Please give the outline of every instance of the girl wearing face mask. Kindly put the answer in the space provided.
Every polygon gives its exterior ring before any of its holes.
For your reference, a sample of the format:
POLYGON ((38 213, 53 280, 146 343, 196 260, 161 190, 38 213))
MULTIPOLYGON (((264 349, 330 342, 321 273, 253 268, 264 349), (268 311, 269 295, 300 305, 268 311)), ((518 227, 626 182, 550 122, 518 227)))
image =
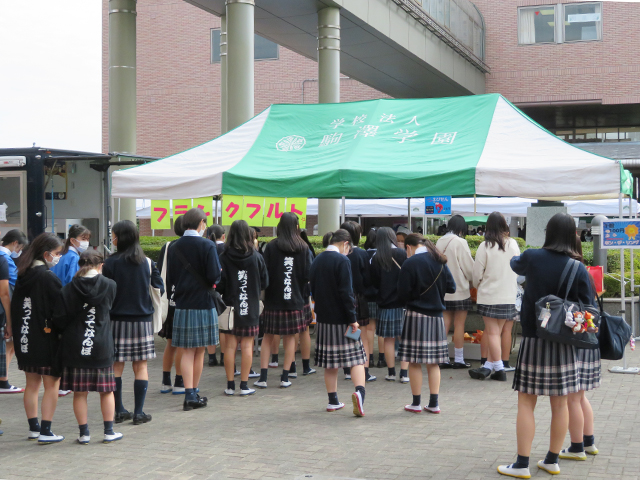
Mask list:
POLYGON ((63 286, 71 282, 76 273, 79 269, 78 263, 80 254, 88 249, 89 245, 89 241, 91 234, 90 230, 81 225, 75 224, 70 227, 67 239, 65 243, 60 261, 52 270, 62 282, 63 286))
MULTIPOLYGON (((0 247, 0 255, 5 261, 7 268, 7 279, 3 282, 4 279, 0 279, 0 300, 4 297, 4 302, 0 303, 0 325, 3 324, 2 318, 4 313, 9 309, 8 305, 17 281, 17 267, 15 263, 20 256, 23 249, 28 243, 26 236, 19 230, 15 229, 9 231, 2 239, 2 244, 0 247), (8 304, 4 309, 4 303, 8 304)), ((4 332, 11 333, 11 329, 6 327, 4 329, 0 327, 0 394, 5 394, 22 393, 24 389, 13 386, 8 381, 7 371, 14 354, 14 346, 11 334, 4 335, 4 332)), ((6 325, 10 325, 10 311, 5 315, 6 325)))
POLYGON ((346 230, 340 229, 335 232, 328 232, 323 239, 323 245, 328 249, 316 258, 310 267, 310 280, 312 296, 315 302, 315 310, 317 317, 317 333, 315 353, 315 364, 325 369, 324 377, 328 395, 327 411, 332 412, 343 408, 344 404, 338 401, 337 390, 338 368, 350 368, 351 378, 356 391, 352 394, 353 412, 355 416, 364 416, 363 404, 365 399, 365 352, 361 338, 355 340, 346 336, 348 330, 358 331, 359 327, 356 311, 356 301, 352 284, 351 263, 347 256, 351 250, 352 237, 346 230))
POLYGON ((60 373, 57 368, 55 358, 58 351, 58 333, 52 321, 54 314, 60 311, 62 283, 49 269, 59 262, 62 243, 53 233, 43 233, 36 238, 20 257, 18 263, 18 277, 11 305, 12 330, 19 345, 16 351, 19 369, 24 371, 26 376, 26 387, 24 395, 24 404, 29 424, 28 440, 37 440, 40 445, 61 442, 65 437, 56 435, 51 430, 52 420, 57 404, 60 373), (41 384, 45 384, 42 402, 42 425, 38 421, 38 396, 41 384))

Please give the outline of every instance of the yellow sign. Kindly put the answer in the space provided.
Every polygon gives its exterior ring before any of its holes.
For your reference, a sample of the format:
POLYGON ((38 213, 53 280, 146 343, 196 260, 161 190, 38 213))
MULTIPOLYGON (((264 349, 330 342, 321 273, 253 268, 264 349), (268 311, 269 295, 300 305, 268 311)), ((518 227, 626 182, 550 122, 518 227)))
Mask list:
POLYGON ((307 198, 286 198, 286 211, 294 213, 298 216, 299 220, 299 225, 302 229, 306 228, 307 201, 307 198))
POLYGON ((266 227, 275 227, 277 226, 282 215, 285 211, 285 198, 275 198, 271 197, 265 199, 264 214, 264 218, 263 225, 266 227))
POLYGON ((151 200, 151 228, 156 230, 167 229, 171 229, 170 212, 170 200, 151 200))
POLYGON ((265 197, 244 196, 242 217, 250 226, 257 227, 263 226, 264 207, 265 197))
POLYGON ((222 225, 230 225, 234 221, 243 219, 243 196, 237 196, 225 195, 223 198, 222 225))
POLYGON ((198 208, 204 211, 206 216, 206 220, 207 226, 211 226, 213 223, 213 208, 212 197, 203 197, 199 198, 193 198, 193 207, 198 208))
POLYGON ((173 208, 173 215, 174 221, 178 216, 186 214, 188 210, 192 209, 192 199, 176 199, 172 200, 173 208))

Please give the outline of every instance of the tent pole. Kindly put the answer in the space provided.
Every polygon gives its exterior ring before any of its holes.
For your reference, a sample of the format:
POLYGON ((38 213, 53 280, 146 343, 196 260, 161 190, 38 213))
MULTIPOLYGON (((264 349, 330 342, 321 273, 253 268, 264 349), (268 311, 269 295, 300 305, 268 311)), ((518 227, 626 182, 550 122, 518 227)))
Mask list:
MULTIPOLYGON (((634 300, 635 292, 634 269, 634 250, 632 247, 630 250, 630 286, 631 292, 630 301, 631 315, 632 335, 635 335, 636 327, 636 320, 634 300)), ((629 219, 633 218, 632 212, 633 198, 633 191, 629 198, 629 219)))
POLYGON ((341 219, 341 224, 345 222, 346 220, 346 213, 345 202, 345 198, 343 195, 342 200, 341 219))
POLYGON ((477 214, 477 201, 476 194, 474 194, 474 216, 478 215, 477 214))
POLYGON ((408 202, 408 228, 411 232, 412 231, 411 220, 411 198, 407 198, 408 202))
POLYGON ((216 199, 214 199, 215 207, 215 222, 217 225, 218 221, 218 200, 216 199))

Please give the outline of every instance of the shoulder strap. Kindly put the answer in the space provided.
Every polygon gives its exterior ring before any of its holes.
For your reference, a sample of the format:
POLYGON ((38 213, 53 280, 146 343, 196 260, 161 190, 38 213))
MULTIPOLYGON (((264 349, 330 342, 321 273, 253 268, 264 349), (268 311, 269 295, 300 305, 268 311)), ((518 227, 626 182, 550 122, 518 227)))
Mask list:
POLYGON ((401 269, 401 267, 397 261, 392 257, 392 259, 396 266, 400 269, 401 269))
POLYGON ((423 292, 422 292, 420 296, 421 296, 427 293, 435 284, 439 278, 442 273, 444 268, 444 264, 442 264, 439 272, 432 284, 423 292))
POLYGON ((565 266, 560 278, 557 289, 557 297, 558 295, 559 297, 561 288, 570 270, 574 260, 570 258, 569 259, 565 266))
POLYGON ((212 291, 213 287, 197 272, 195 270, 182 253, 176 246, 170 250, 176 254, 178 258, 181 262, 186 270, 194 276, 204 288, 206 288, 208 292, 212 291))
POLYGON ((152 260, 148 257, 146 257, 146 260, 149 268, 150 278, 150 285, 151 283, 151 278, 153 274, 152 269, 152 260))
POLYGON ((573 265, 567 286, 565 297, 565 302, 567 299, 578 270, 580 266, 580 262, 577 261, 572 259, 573 265))
POLYGON ((448 247, 455 239, 455 237, 451 239, 447 244, 444 249, 442 253, 444 255, 448 247))

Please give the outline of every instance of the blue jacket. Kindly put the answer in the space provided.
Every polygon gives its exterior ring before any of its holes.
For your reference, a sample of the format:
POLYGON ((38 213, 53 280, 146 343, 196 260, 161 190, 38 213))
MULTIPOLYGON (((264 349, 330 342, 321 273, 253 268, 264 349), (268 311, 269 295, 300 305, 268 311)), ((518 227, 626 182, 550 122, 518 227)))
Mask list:
POLYGON ((73 247, 69 247, 69 250, 61 258, 58 264, 50 269, 62 282, 63 286, 71 282, 74 276, 79 269, 79 254, 73 247))
POLYGON ((15 287, 17 279, 17 272, 18 270, 15 264, 14 260, 10 255, 5 252, 0 250, 0 255, 7 259, 9 274, 9 282, 11 287, 15 287))

